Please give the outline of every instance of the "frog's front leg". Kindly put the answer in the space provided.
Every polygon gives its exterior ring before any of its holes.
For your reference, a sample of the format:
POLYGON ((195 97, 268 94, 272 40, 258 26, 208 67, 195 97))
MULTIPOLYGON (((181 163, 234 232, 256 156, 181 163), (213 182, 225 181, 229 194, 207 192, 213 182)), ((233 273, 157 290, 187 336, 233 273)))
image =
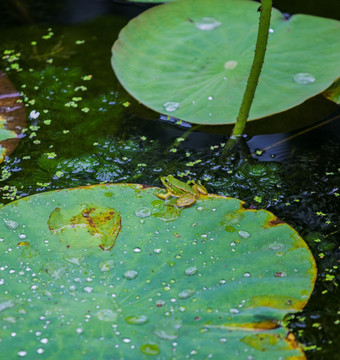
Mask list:
POLYGON ((156 192, 155 195, 159 198, 163 200, 166 200, 171 194, 171 193, 169 190, 168 192, 164 193, 166 192, 156 192))

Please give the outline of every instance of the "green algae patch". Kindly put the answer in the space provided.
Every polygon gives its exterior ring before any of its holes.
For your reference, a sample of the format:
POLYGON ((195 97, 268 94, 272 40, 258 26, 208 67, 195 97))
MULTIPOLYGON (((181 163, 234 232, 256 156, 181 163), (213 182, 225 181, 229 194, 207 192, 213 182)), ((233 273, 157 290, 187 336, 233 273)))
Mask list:
POLYGON ((289 358, 304 359, 304 354, 283 324, 285 315, 301 310, 308 300, 313 289, 316 273, 315 262, 305 243, 291 227, 284 223, 270 225, 267 219, 276 219, 268 211, 243 209, 241 200, 209 194, 201 197, 189 208, 171 207, 155 196, 159 189, 135 184, 107 184, 48 192, 28 197, 11 203, 0 209, 1 292, 0 301, 1 342, 3 346, 3 356, 10 358, 25 356, 33 358, 40 354, 49 359, 71 358, 167 359, 202 358, 233 359, 242 353, 261 359, 289 358), (81 348, 74 349, 74 342, 82 342, 81 348), (229 232, 228 220, 236 231, 229 232), (165 215, 170 207, 170 216, 165 215))

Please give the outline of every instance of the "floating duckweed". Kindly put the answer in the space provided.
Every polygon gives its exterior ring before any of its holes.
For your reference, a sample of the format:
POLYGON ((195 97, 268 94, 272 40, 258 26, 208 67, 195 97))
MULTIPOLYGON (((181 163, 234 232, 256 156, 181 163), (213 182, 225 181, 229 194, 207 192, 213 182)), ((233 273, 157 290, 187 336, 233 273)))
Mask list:
POLYGON ((135 316, 130 316, 126 318, 125 319, 126 322, 130 324, 137 325, 139 325, 147 323, 148 319, 147 316, 143 315, 139 315, 135 316))
POLYGON ((141 352, 146 355, 157 355, 161 352, 160 351, 159 347, 155 344, 143 344, 140 349, 141 349, 141 352))
POLYGON ((124 278, 128 280, 132 280, 136 278, 138 274, 138 272, 134 270, 127 270, 124 274, 124 278))

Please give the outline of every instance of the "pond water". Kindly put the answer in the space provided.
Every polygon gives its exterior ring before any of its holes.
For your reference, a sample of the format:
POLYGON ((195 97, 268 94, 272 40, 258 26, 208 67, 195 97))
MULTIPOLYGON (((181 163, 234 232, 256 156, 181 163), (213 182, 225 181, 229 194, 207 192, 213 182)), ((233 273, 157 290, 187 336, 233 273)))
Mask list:
MULTIPOLYGON (((22 94, 27 116, 27 128, 16 150, 2 162, 0 170, 0 202, 4 204, 24 196, 51 190, 107 182, 129 182, 161 186, 159 177, 169 174, 202 180, 210 192, 244 199, 247 206, 267 209, 296 229, 306 241, 314 254, 318 268, 318 278, 313 296, 305 309, 289 319, 289 327, 297 338, 305 347, 308 359, 337 359, 340 321, 339 301, 340 255, 339 247, 340 123, 340 110, 333 104, 320 98, 297 110, 306 131, 297 130, 299 124, 294 124, 290 133, 263 131, 257 134, 250 128, 239 150, 221 164, 219 160, 226 130, 197 129, 146 109, 124 91, 115 77, 110 64, 111 47, 122 27, 133 17, 148 7, 140 4, 127 4, 122 1, 25 1, 6 0, 0 4, 1 23, 0 32, 0 68, 22 94)), ((300 12, 340 19, 340 1, 278 1, 274 5, 286 13, 300 12)), ((284 115, 295 121, 295 110, 284 115)))

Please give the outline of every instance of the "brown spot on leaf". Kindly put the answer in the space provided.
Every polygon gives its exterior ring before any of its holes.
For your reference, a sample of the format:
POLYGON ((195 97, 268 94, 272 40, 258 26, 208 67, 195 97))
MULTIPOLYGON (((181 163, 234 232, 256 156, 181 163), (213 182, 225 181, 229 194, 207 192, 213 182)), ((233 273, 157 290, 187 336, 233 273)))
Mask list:
POLYGON ((105 251, 111 250, 121 229, 121 218, 119 213, 115 209, 97 206, 92 204, 82 204, 69 207, 54 209, 51 213, 48 222, 48 226, 51 232, 57 236, 59 240, 65 244, 67 248, 89 248, 96 246, 105 251))

